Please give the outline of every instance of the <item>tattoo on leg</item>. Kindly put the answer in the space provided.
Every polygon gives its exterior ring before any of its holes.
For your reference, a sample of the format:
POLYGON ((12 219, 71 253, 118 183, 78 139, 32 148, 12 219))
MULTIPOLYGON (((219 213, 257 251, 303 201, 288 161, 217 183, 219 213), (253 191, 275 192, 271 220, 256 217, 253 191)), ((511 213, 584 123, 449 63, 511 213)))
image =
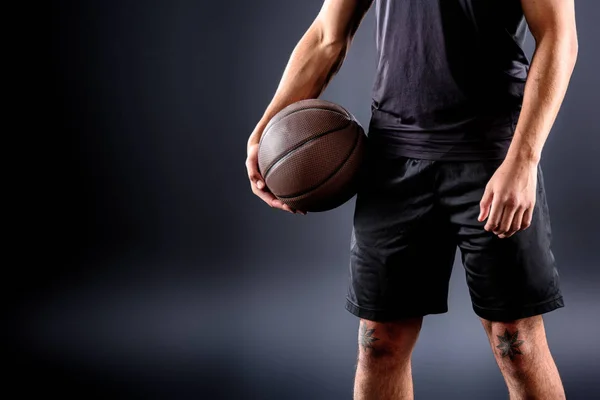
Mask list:
POLYGON ((375 341, 379 340, 379 338, 373 336, 375 329, 367 329, 367 324, 363 322, 362 321, 360 328, 360 344, 365 350, 368 348, 372 348, 375 341))
POLYGON ((523 340, 518 340, 519 331, 517 330, 512 334, 509 333, 508 329, 505 329, 505 332, 503 336, 497 335, 497 336, 500 341, 500 345, 495 346, 500 349, 501 355, 503 358, 508 356, 512 362, 517 354, 522 355, 522 353, 519 348, 524 342, 523 340))

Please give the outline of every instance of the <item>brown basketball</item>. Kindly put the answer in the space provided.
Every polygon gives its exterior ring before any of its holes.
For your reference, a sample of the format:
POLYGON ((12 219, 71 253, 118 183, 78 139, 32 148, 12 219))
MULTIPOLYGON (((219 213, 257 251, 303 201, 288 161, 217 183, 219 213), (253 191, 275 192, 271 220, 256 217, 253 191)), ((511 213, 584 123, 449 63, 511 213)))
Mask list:
POLYGON ((268 189, 280 200, 294 209, 315 212, 331 210, 345 203, 356 194, 360 171, 365 152, 366 136, 362 127, 352 114, 339 105, 319 99, 300 100, 284 108, 271 119, 263 132, 259 145, 258 156, 259 169, 268 189))

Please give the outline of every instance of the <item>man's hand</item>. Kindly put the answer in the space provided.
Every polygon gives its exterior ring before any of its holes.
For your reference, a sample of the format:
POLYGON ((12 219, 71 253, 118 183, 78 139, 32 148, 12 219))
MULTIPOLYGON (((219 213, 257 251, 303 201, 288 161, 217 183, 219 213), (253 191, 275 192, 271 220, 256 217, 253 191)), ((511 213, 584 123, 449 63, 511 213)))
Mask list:
POLYGON ((536 200, 537 174, 537 162, 507 159, 498 168, 488 183, 480 204, 480 214, 477 220, 481 222, 488 218, 484 230, 493 232, 500 238, 506 238, 511 236, 519 230, 523 230, 531 225, 532 215, 536 200))
POLYGON ((279 200, 268 190, 258 168, 258 145, 263 129, 271 118, 288 105, 300 100, 318 98, 341 66, 356 32, 362 20, 372 4, 374 0, 325 0, 318 15, 295 47, 288 62, 274 96, 248 141, 246 166, 253 193, 272 207, 295 213, 307 214, 303 211, 294 210, 279 200))
POLYGON ((274 196, 267 188, 258 168, 258 155, 259 141, 258 136, 253 132, 248 142, 246 165, 247 171, 251 186, 252 192, 268 204, 269 206, 293 213, 307 214, 305 212, 292 209, 274 196))

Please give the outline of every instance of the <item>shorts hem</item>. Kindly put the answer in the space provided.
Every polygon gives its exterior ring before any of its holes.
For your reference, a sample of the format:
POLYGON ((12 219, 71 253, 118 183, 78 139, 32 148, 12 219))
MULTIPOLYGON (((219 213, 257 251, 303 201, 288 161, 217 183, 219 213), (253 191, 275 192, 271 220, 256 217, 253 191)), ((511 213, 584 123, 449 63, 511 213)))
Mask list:
POLYGON ((480 317, 487 320, 492 321, 504 322, 517 320, 547 313, 555 310, 564 307, 563 295, 558 296, 546 301, 532 305, 509 309, 493 309, 481 307, 474 304, 472 305, 475 313, 480 317))
POLYGON ((447 305, 440 307, 434 307, 408 311, 404 310, 374 309, 359 306, 347 298, 345 305, 345 309, 357 317, 377 322, 382 322, 412 318, 420 317, 432 314, 442 314, 448 312, 448 308, 447 305))

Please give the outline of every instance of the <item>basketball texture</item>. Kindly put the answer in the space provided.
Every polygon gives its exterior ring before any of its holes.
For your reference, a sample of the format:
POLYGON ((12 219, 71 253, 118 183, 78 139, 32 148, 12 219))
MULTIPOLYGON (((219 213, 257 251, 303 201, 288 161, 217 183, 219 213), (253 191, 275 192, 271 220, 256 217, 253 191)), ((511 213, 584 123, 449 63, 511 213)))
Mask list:
POLYGON ((269 190, 280 200, 294 209, 313 212, 327 211, 342 205, 356 194, 362 164, 366 148, 366 136, 362 127, 352 114, 339 105, 320 99, 308 99, 296 102, 284 108, 271 119, 264 130, 259 143, 258 158, 259 170, 269 190))

